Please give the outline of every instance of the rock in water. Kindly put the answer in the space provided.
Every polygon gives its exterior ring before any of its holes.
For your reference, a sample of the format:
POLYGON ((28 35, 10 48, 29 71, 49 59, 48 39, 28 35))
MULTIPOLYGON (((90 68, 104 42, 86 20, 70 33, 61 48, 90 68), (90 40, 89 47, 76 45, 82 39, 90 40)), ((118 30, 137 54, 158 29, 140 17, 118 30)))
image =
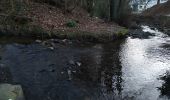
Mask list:
POLYGON ((76 63, 78 66, 79 67, 83 64, 79 62, 76 62, 76 63))
POLYGON ((25 100, 24 97, 22 89, 20 85, 16 85, 6 84, 0 84, 0 100, 25 100))
POLYGON ((75 65, 75 61, 74 60, 70 60, 67 62, 71 65, 75 65))
POLYGON ((36 40, 35 42, 39 43, 43 42, 41 40, 36 40))

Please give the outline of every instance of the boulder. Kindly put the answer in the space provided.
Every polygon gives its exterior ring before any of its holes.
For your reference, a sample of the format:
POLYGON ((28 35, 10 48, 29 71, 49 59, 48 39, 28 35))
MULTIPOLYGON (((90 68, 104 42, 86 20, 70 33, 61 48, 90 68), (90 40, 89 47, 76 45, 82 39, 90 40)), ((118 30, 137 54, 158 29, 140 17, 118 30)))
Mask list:
POLYGON ((134 30, 129 33, 129 37, 130 36, 133 38, 148 39, 150 36, 155 36, 155 34, 153 33, 148 32, 144 32, 140 29, 136 29, 138 30, 134 30))
POLYGON ((24 97, 22 89, 23 88, 19 85, 4 84, 0 84, 0 100, 25 100, 24 97))

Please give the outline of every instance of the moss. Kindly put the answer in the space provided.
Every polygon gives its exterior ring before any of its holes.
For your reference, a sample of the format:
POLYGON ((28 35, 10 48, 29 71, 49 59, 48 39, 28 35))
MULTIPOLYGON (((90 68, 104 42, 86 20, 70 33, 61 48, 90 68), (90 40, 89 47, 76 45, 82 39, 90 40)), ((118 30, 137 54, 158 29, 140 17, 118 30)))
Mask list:
POLYGON ((122 29, 115 34, 119 37, 121 37, 127 35, 128 31, 129 33, 128 29, 122 28, 124 29, 122 29))

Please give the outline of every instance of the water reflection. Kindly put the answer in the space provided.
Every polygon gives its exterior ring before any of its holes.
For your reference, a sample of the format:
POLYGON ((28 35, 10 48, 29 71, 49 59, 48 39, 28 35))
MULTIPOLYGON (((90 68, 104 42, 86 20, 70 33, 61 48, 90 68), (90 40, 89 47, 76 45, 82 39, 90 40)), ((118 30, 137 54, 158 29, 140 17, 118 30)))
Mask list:
POLYGON ((93 48, 99 49, 95 52, 80 55, 80 62, 82 62, 82 67, 81 65, 79 69, 78 67, 78 71, 76 74, 76 78, 80 79, 81 81, 85 81, 88 86, 90 85, 92 86, 91 88, 97 87, 98 89, 99 87, 99 93, 96 92, 98 96, 94 99, 91 100, 95 100, 98 99, 103 100, 111 100, 116 98, 121 95, 122 87, 122 73, 119 56, 120 44, 124 41, 116 41, 118 42, 108 44, 96 45, 93 48))
MULTIPOLYGON (((62 44, 56 43, 56 50, 50 50, 46 47, 42 45, 37 43, 33 43, 26 45, 15 43, 4 44, 0 50, 0 55, 2 58, 1 62, 8 66, 11 73, 14 81, 22 85, 25 92, 26 98, 28 100, 57 100, 78 100, 161 100, 170 99, 170 74, 163 74, 170 70, 170 66, 169 37, 164 37, 165 35, 159 32, 160 33, 155 36, 148 39, 136 39, 128 38, 125 40, 117 41, 113 43, 101 44, 95 44, 85 45, 81 46, 75 43, 71 44, 62 44), (72 64, 68 63, 70 59, 74 61, 72 64), (68 70, 70 71, 68 76, 68 70), (80 63, 78 64, 74 64, 75 63, 80 63)), ((3 79, 0 76, 0 83, 3 79)), ((0 72, 4 72, 2 70, 0 67, 0 72)))

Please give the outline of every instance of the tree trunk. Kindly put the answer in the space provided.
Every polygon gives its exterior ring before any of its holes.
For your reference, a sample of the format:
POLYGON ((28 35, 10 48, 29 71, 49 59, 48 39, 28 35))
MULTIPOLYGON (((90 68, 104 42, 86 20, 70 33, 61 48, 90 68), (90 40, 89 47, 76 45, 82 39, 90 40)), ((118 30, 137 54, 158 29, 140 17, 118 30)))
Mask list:
POLYGON ((160 0, 157 0, 157 5, 160 4, 160 0))
POLYGON ((118 0, 110 0, 110 17, 111 21, 116 20, 118 18, 119 10, 118 10, 120 6, 120 1, 118 0))

